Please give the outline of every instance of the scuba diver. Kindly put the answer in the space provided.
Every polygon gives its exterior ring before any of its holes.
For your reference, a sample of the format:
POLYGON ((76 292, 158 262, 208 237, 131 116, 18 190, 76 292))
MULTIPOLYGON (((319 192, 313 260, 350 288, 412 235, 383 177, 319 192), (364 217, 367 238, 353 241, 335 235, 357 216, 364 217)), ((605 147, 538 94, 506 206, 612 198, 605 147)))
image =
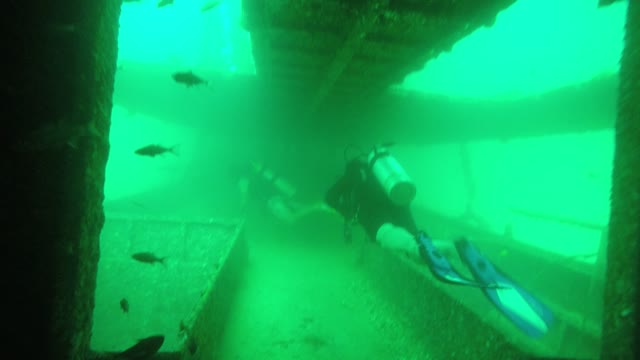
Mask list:
POLYGON ((305 204, 295 199, 297 190, 290 182, 279 176, 273 171, 260 163, 255 162, 251 162, 236 171, 239 178, 238 185, 242 197, 243 211, 245 210, 250 200, 254 200, 270 214, 280 221, 287 224, 291 224, 310 212, 317 211, 334 211, 322 202, 310 204, 305 204))
POLYGON ((376 145, 367 157, 363 152, 349 161, 345 148, 346 171, 327 192, 325 199, 326 203, 340 213, 345 220, 344 235, 346 240, 350 242, 352 226, 357 223, 361 225, 370 239, 379 243, 385 247, 407 251, 422 259, 437 280, 450 284, 474 287, 480 289, 497 308, 522 331, 532 337, 540 337, 546 333, 553 319, 551 311, 541 302, 501 272, 467 240, 463 238, 454 242, 458 254, 475 279, 469 279, 461 275, 439 251, 433 239, 416 225, 409 207, 416 194, 415 185, 398 162, 387 149, 393 144, 376 145))

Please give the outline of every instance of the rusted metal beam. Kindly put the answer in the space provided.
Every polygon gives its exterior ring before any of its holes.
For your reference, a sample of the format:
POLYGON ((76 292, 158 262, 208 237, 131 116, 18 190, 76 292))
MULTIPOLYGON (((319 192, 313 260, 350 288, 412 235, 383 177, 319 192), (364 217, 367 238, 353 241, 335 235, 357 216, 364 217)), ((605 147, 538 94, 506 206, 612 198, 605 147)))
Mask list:
POLYGON ((271 73, 273 77, 287 77, 298 78, 304 80, 312 80, 317 81, 321 75, 319 71, 323 67, 319 67, 320 69, 307 66, 301 66, 283 65, 275 64, 271 66, 270 74, 271 73))
POLYGON ((523 216, 530 218, 563 224, 582 228, 592 230, 601 231, 607 227, 607 224, 602 224, 565 217, 541 212, 524 209, 511 208, 511 212, 523 216))
MULTIPOLYGON (((362 143, 374 143, 384 139, 390 139, 407 144, 424 144, 494 140, 503 140, 547 136, 551 134, 572 134, 613 129, 615 108, 617 98, 618 76, 604 76, 583 85, 563 88, 545 94, 518 99, 493 102, 456 100, 441 96, 434 96, 398 90, 386 92, 377 97, 369 97, 360 101, 351 99, 347 107, 334 108, 326 106, 318 110, 316 116, 326 119, 323 126, 336 136, 345 136, 344 142, 352 141, 348 136, 357 136, 362 143), (367 125, 364 133, 361 125, 364 121, 367 125)), ((336 86, 336 90, 343 85, 344 75, 336 86)), ((376 83, 367 83, 366 88, 373 87, 376 83)), ((334 98, 326 100, 328 104, 334 98)), ((344 98, 341 103, 350 99, 344 98)))
POLYGON ((389 0, 372 0, 362 13, 351 30, 342 46, 337 52, 327 72, 323 82, 319 87, 311 101, 306 117, 311 116, 324 100, 342 74, 344 70, 360 47, 362 42, 365 38, 368 31, 372 28, 381 12, 385 10, 389 0))
POLYGON ((250 32, 252 43, 253 53, 256 69, 256 73, 264 79, 269 79, 271 75, 269 65, 271 58, 271 48, 268 18, 266 14, 264 0, 242 0, 242 5, 243 13, 247 15, 246 23, 246 27, 250 32))
MULTIPOLYGON (((467 12, 473 12, 462 18, 454 14, 460 12, 461 8, 446 11, 440 15, 440 19, 431 12, 422 13, 432 23, 431 27, 436 27, 440 30, 425 28, 423 32, 427 34, 432 33, 439 34, 430 41, 413 42, 408 40, 398 42, 397 36, 378 33, 367 35, 368 46, 373 53, 392 54, 398 56, 401 49, 407 52, 399 58, 406 59, 403 65, 389 68, 385 78, 381 78, 380 87, 370 87, 367 91, 362 93, 361 97, 365 99, 382 92, 391 85, 401 82, 407 74, 423 68, 426 62, 436 57, 441 53, 450 51, 455 43, 482 26, 491 26, 495 20, 497 14, 511 5, 516 0, 505 0, 490 6, 472 5, 467 12), (389 47, 391 43, 399 49, 384 51, 384 47, 389 47)), ((388 6, 395 10, 409 5, 412 1, 392 1, 388 6)))
MULTIPOLYGON (((469 13, 474 13, 489 7, 493 7, 508 6, 516 0, 486 1, 427 1, 405 0, 391 0, 389 3, 389 9, 395 12, 404 13, 418 13, 441 17, 452 18, 460 18, 467 17, 469 13)), ((600 0, 603 1, 613 1, 611 0, 600 0)))
POLYGON ((273 34, 275 36, 282 34, 289 36, 293 35, 296 36, 313 36, 317 35, 331 37, 337 39, 341 34, 341 29, 334 26, 314 24, 306 25, 290 23, 285 22, 274 19, 270 24, 270 30, 273 34))
POLYGON ((272 51, 272 62, 278 66, 307 67, 317 69, 318 64, 328 64, 331 57, 325 53, 315 52, 294 52, 272 51))
POLYGON ((302 32, 295 30, 288 32, 281 30, 275 30, 271 29, 269 32, 269 36, 271 40, 270 44, 273 49, 277 49, 281 51, 285 50, 289 52, 296 51, 329 53, 333 55, 336 45, 339 44, 342 37, 335 34, 327 33, 318 33, 302 32))

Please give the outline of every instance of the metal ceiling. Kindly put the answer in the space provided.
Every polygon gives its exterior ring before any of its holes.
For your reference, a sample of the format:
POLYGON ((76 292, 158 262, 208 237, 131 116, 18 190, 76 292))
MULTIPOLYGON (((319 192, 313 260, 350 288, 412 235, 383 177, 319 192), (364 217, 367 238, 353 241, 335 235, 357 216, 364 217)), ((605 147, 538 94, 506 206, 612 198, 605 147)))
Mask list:
POLYGON ((406 75, 422 68, 427 61, 452 48, 455 43, 481 26, 491 26, 499 12, 512 4, 515 0, 269 0, 243 0, 244 27, 250 32, 257 73, 270 91, 302 101, 302 110, 309 116, 320 109, 361 100, 380 93, 393 84, 401 82, 406 75))

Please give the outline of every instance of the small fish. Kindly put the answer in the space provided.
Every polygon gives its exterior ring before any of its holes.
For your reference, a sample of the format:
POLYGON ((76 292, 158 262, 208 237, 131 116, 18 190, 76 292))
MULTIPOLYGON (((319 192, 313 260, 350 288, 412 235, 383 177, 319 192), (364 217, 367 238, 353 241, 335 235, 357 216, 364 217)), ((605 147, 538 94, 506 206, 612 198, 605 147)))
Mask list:
POLYGON ((223 1, 220 0, 213 0, 215 1, 211 1, 202 6, 201 10, 199 11, 204 12, 205 12, 215 8, 223 1))
POLYGON ((147 359, 156 354, 162 345, 164 341, 164 335, 155 335, 143 339, 139 339, 137 343, 131 347, 120 353, 115 356, 115 359, 132 360, 136 360, 147 359))
POLYGON ((178 83, 184 84, 188 87, 200 85, 206 85, 208 82, 194 74, 193 72, 190 71, 186 72, 177 72, 172 75, 173 80, 178 83))
POLYGON ((176 149, 178 145, 174 145, 173 147, 166 147, 159 145, 155 144, 151 144, 135 150, 135 154, 143 156, 156 157, 154 156, 161 155, 167 153, 173 153, 174 155, 178 155, 176 149))
POLYGON ((120 301, 120 307, 124 313, 128 313, 129 311, 129 304, 127 299, 126 298, 122 298, 120 301))
POLYGON ((169 5, 172 5, 174 2, 174 0, 160 0, 157 5, 158 9, 159 8, 169 5))
POLYGON ((164 259, 165 261, 166 257, 158 258, 155 254, 148 252, 143 252, 139 253, 132 254, 132 258, 140 262, 151 264, 160 263, 165 266, 164 259))

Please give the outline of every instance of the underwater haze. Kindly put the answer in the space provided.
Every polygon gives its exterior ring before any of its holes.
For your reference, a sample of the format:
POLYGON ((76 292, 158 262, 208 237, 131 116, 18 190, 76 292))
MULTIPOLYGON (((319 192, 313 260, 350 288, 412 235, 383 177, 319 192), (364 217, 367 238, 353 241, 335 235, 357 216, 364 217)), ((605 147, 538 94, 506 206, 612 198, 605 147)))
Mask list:
MULTIPOLYGON (((623 48, 626 1, 599 8, 596 0, 519 0, 498 14, 494 25, 478 29, 388 90, 389 95, 406 100, 407 108, 375 103, 353 115, 353 126, 330 133, 298 132, 282 120, 294 118, 297 104, 276 108, 263 93, 270 89, 254 85, 259 78, 254 64, 251 34, 245 29, 241 0, 176 0, 159 7, 156 0, 122 2, 104 203, 106 220, 102 235, 92 345, 96 351, 122 351, 149 336, 163 334, 162 351, 206 351, 202 343, 194 350, 189 328, 213 278, 225 268, 225 258, 241 235, 247 241, 249 258, 241 273, 232 270, 238 285, 220 326, 225 329, 215 350, 219 359, 434 359, 427 349, 438 337, 418 331, 396 299, 411 286, 400 282, 383 286, 384 267, 396 261, 414 270, 457 307, 463 307, 517 348, 540 355, 598 358, 604 269, 613 158, 619 61, 623 48), (326 203, 326 193, 344 173, 347 154, 354 148, 367 155, 375 145, 393 140, 389 150, 416 189, 410 208, 419 230, 424 230, 463 278, 480 280, 450 245, 462 236, 468 237, 493 266, 550 308, 555 322, 531 320, 544 336, 533 338, 507 314, 511 311, 531 319, 523 300, 501 307, 484 291, 440 283, 428 260, 410 257, 412 250, 382 247, 357 223, 358 215, 346 220, 326 203), (265 175, 270 189, 261 188, 265 175)), ((500 300, 522 295, 505 291, 518 287, 498 280, 494 290, 500 300)), ((482 330, 467 329, 466 338, 482 337, 482 330)), ((446 313, 449 309, 421 310, 446 313)))

